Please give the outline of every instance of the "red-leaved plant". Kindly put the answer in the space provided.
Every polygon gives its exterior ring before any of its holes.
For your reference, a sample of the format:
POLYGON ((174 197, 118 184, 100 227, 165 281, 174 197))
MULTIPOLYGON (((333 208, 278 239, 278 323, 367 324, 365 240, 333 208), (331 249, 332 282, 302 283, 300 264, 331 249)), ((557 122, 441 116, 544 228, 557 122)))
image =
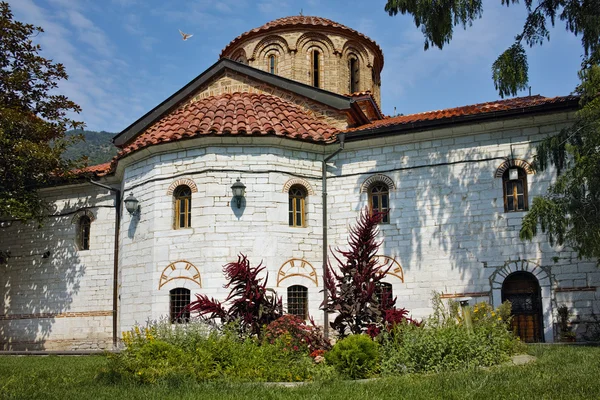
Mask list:
MULTIPOLYGON (((355 227, 350 228, 349 249, 345 251, 337 249, 338 255, 333 254, 338 265, 339 273, 329 264, 326 269, 325 280, 325 286, 328 293, 328 299, 320 306, 327 312, 338 314, 331 324, 332 329, 336 330, 340 337, 344 337, 350 333, 355 334, 366 333, 370 326, 372 332, 374 327, 382 327, 383 315, 377 290, 392 265, 382 268, 377 262, 375 256, 380 245, 376 238, 378 231, 378 225, 384 214, 380 213, 371 213, 366 208, 361 214, 355 227)), ((395 300, 385 299, 386 307, 393 307, 395 300)))
POLYGON ((267 288, 268 273, 264 279, 257 276, 266 268, 261 263, 256 267, 251 267, 246 255, 240 254, 237 261, 225 265, 223 270, 229 282, 223 287, 232 289, 225 301, 230 303, 227 311, 223 304, 213 298, 209 299, 206 295, 196 295, 197 299, 189 304, 186 309, 192 312, 197 312, 201 318, 208 320, 220 319, 222 323, 239 322, 241 333, 248 333, 259 336, 262 327, 271 323, 283 315, 282 299, 271 289, 267 288))
POLYGON ((311 325, 309 325, 303 320, 297 316, 291 314, 287 314, 270 323, 264 331, 264 340, 273 345, 278 339, 285 341, 285 346, 284 350, 299 352, 310 353, 316 350, 327 350, 331 348, 330 342, 324 338, 323 334, 320 328, 311 320, 311 325))

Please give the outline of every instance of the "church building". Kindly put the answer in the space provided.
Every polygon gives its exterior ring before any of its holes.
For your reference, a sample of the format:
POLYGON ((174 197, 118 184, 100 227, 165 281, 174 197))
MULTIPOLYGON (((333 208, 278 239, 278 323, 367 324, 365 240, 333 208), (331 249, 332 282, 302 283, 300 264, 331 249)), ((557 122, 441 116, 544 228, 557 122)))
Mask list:
POLYGON ((200 293, 223 301, 228 293, 222 267, 243 252, 254 266, 262 262, 268 272, 268 285, 282 297, 286 311, 323 325, 323 256, 347 245, 349 229, 364 209, 388 212, 379 226, 380 247, 377 261, 391 267, 381 289, 397 298, 397 306, 407 308, 416 319, 430 314, 432 292, 473 304, 485 301, 497 306, 506 299, 513 303, 514 329, 525 341, 550 342, 559 340, 557 309, 566 305, 579 340, 592 333, 600 307, 600 273, 594 260, 579 260, 573 250, 551 246, 542 233, 529 242, 519 240, 520 224, 534 197, 545 193, 554 176, 553 171, 536 172, 531 166, 538 141, 572 123, 579 98, 529 96, 409 115, 383 116, 380 105, 384 55, 377 43, 359 32, 323 17, 295 16, 275 20, 238 36, 225 47, 216 63, 114 137, 119 154, 109 163, 87 168, 87 180, 41 189, 53 209, 43 226, 0 220, 0 248, 11 256, 0 260, 0 350, 63 350, 113 348, 122 332, 153 318, 188 319, 180 310, 200 293))

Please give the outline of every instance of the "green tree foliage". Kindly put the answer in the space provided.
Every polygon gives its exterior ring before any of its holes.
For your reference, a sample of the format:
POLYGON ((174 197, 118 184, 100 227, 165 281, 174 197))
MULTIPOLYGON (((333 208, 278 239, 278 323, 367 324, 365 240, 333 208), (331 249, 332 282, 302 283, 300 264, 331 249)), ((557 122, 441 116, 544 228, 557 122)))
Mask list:
POLYGON ((600 96, 600 67, 596 64, 584 68, 579 73, 582 82, 576 90, 581 97, 581 106, 573 125, 561 131, 558 135, 547 138, 538 147, 538 154, 535 165, 541 171, 553 165, 558 173, 557 181, 550 186, 548 192, 543 196, 534 198, 531 209, 524 218, 520 233, 521 239, 530 240, 537 234, 538 226, 546 233, 551 243, 565 244, 576 250, 580 257, 593 258, 600 258, 600 96))
MULTIPOLYGON (((577 36, 581 36, 581 41, 586 57, 598 50, 600 33, 600 0, 524 0, 524 4, 527 10, 527 14, 522 31, 516 34, 514 44, 501 54, 491 67, 494 83, 501 97, 508 95, 516 95, 518 91, 528 88, 528 68, 527 59, 523 43, 530 46, 539 45, 550 38, 548 25, 554 26, 557 17, 565 23, 566 29, 577 36)), ((432 45, 441 49, 451 40, 455 26, 461 25, 465 28, 472 25, 473 21, 483 15, 483 1, 479 0, 468 1, 452 0, 388 0, 384 10, 393 16, 399 13, 412 15, 416 26, 420 27, 425 37, 425 51, 432 45)), ((508 6, 520 2, 517 0, 501 0, 502 4, 508 6)))
POLYGON ((76 138, 65 138, 65 133, 68 128, 83 125, 67 117, 71 113, 80 113, 80 107, 62 95, 57 94, 58 81, 68 78, 63 65, 55 63, 39 55, 41 47, 33 43, 32 38, 43 32, 42 28, 15 21, 9 6, 6 2, 0 2, 0 216, 26 220, 41 220, 46 212, 46 205, 35 189, 48 184, 57 177, 65 177, 76 164, 72 161, 65 161, 61 156, 67 145, 76 138))
MULTIPOLYGON (((535 198, 531 207, 524 219, 520 233, 521 240, 531 240, 538 232, 538 227, 546 233, 551 244, 565 244, 576 250, 580 257, 600 258, 600 41, 600 0, 524 0, 527 14, 522 31, 515 36, 515 42, 497 58, 492 67, 493 79, 500 96, 513 95, 528 86, 528 70, 527 59, 523 43, 530 46, 539 45, 550 39, 548 25, 554 25, 557 17, 565 23, 566 30, 581 38, 584 57, 579 75, 581 82, 575 91, 580 97, 580 107, 572 126, 546 139, 538 146, 535 167, 542 171, 553 165, 557 173, 557 179, 544 196, 535 198)), ((399 12, 413 15, 415 23, 425 35, 425 50, 431 45, 441 48, 451 40, 454 26, 461 24, 465 28, 483 14, 483 1, 388 0, 385 9, 392 16, 399 12)), ((503 5, 509 6, 519 2, 516 0, 501 0, 503 5)))

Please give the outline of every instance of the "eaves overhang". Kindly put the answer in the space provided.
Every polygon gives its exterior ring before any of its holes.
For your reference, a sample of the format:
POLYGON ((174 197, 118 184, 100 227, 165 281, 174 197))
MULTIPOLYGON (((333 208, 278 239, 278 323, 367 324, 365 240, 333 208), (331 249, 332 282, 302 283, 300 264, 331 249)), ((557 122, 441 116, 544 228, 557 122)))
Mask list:
POLYGON ((351 98, 278 76, 229 59, 221 59, 214 64, 201 74, 178 91, 151 110, 114 137, 112 142, 118 147, 122 147, 148 128, 166 114, 173 110, 195 94, 201 87, 212 79, 217 77, 226 69, 249 77, 290 92, 333 108, 337 110, 347 110, 351 108, 352 100, 351 98))

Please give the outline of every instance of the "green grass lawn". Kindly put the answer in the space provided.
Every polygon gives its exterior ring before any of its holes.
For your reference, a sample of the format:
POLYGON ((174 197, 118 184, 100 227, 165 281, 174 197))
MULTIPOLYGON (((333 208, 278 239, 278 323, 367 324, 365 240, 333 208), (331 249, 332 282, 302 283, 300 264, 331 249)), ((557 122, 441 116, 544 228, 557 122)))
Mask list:
POLYGON ((36 356, 0 357, 0 399, 209 399, 356 399, 366 400, 387 399, 596 399, 600 398, 600 347, 564 346, 530 346, 529 352, 539 358, 534 364, 523 366, 503 366, 484 370, 426 375, 414 375, 374 380, 366 383, 348 382, 315 383, 293 388, 255 384, 229 384, 221 382, 174 387, 158 386, 108 385, 95 380, 96 373, 107 362, 103 356, 56 356, 40 357, 36 356))

